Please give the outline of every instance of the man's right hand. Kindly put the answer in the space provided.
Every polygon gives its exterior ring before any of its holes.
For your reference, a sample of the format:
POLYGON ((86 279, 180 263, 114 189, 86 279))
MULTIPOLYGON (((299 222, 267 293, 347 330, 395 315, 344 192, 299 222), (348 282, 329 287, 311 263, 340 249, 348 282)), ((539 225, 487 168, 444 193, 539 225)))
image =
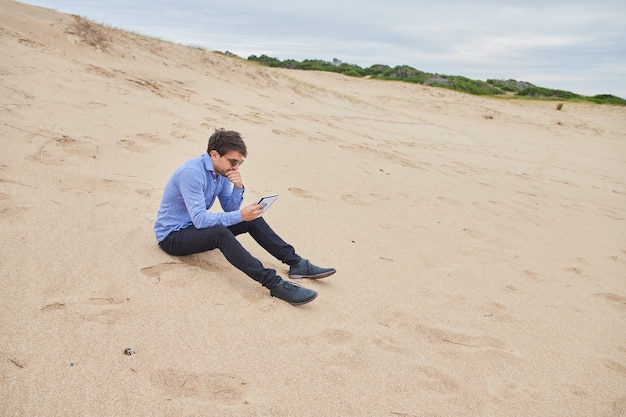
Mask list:
POLYGON ((259 217, 263 212, 262 207, 263 207, 263 203, 259 204, 248 205, 240 210, 242 221, 251 221, 259 217))

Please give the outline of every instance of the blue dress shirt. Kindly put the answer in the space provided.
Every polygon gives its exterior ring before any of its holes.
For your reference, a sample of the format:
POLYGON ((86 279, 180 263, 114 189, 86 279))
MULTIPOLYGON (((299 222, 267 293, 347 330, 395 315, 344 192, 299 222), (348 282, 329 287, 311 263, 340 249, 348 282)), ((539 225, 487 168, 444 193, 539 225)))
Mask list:
POLYGON ((235 188, 231 182, 224 176, 215 174, 212 162, 209 155, 205 153, 199 157, 187 161, 176 170, 166 184, 154 228, 157 241, 160 242, 172 232, 183 229, 193 224, 198 229, 206 228, 218 225, 229 226, 242 222, 241 214, 239 210, 243 201, 244 189, 235 188), (207 211, 215 202, 217 196, 223 211, 218 213, 207 211))

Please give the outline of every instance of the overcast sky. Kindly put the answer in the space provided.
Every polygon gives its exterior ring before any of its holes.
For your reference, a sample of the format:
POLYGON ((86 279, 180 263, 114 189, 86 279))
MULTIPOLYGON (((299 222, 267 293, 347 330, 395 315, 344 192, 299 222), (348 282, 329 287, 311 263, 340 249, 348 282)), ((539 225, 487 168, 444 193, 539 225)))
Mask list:
POLYGON ((287 0, 28 0, 24 2, 86 17, 100 23, 183 44, 203 47, 209 50, 229 51, 243 58, 264 54, 281 59, 320 59, 331 62, 334 58, 365 68, 374 64, 407 65, 423 71, 448 75, 461 75, 474 79, 516 79, 544 87, 562 89, 586 95, 611 94, 626 98, 626 0, 473 0, 442 0, 438 1, 404 0, 318 0, 303 2, 287 0))

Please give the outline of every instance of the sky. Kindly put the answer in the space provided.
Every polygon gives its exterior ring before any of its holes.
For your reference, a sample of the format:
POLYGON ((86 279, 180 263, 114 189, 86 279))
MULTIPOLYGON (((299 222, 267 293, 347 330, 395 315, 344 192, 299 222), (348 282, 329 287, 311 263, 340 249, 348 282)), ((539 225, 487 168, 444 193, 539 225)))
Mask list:
POLYGON ((447 75, 461 75, 475 80, 510 79, 529 82, 538 86, 565 90, 585 95, 610 94, 626 98, 626 1, 622 0, 441 0, 437 1, 407 0, 320 0, 301 2, 289 0, 27 0, 23 2, 81 16, 102 24, 181 44, 202 47, 212 51, 228 51, 243 58, 263 54, 280 59, 340 61, 366 68, 374 64, 407 65, 422 71, 447 75))

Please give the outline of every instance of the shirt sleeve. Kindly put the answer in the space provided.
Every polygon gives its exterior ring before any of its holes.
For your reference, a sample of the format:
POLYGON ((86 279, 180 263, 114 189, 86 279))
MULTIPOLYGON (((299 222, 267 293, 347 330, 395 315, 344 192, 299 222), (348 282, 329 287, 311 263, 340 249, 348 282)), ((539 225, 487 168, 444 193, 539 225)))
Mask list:
POLYGON ((193 169, 186 169, 179 174, 179 188, 188 213, 194 226, 198 229, 206 228, 218 225, 229 226, 238 223, 242 221, 239 206, 235 207, 233 203, 229 204, 230 211, 226 211, 222 213, 213 213, 206 210, 212 204, 215 197, 215 184, 207 183, 206 175, 193 169), (205 198, 205 187, 213 187, 207 194, 213 196, 211 201, 207 202, 205 198))
MULTIPOLYGON (((221 208, 226 212, 230 212, 235 210, 239 210, 243 201, 243 195, 245 188, 240 189, 236 188, 229 182, 225 179, 225 184, 222 185, 222 191, 218 194, 218 198, 220 202, 221 208)), ((221 177, 220 180, 224 180, 221 177)))

